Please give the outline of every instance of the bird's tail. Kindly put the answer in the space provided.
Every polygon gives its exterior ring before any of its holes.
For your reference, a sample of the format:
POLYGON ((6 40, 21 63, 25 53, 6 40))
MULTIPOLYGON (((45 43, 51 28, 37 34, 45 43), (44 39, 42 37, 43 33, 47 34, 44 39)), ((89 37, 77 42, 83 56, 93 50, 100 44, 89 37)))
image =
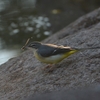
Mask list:
POLYGON ((89 48, 72 48, 78 51, 82 51, 92 49, 100 49, 100 47, 93 47, 89 48))

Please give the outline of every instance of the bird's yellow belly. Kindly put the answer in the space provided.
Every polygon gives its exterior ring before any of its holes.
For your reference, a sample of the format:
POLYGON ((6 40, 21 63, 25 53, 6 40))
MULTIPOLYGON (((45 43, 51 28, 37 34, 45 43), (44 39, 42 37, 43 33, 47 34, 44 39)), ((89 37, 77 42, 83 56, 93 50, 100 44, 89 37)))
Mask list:
MULTIPOLYGON (((55 63, 57 63, 61 61, 62 59, 62 55, 58 55, 47 57, 41 57, 39 54, 38 57, 35 53, 35 57, 40 61, 46 63, 52 63, 50 64, 55 63)), ((63 59, 64 59, 64 58, 63 57, 63 59)))
POLYGON ((53 64, 54 62, 54 64, 59 62, 63 60, 65 58, 78 51, 75 50, 74 51, 66 52, 68 53, 55 55, 48 57, 43 57, 40 55, 36 53, 38 52, 34 52, 35 57, 40 61, 44 63, 53 64))

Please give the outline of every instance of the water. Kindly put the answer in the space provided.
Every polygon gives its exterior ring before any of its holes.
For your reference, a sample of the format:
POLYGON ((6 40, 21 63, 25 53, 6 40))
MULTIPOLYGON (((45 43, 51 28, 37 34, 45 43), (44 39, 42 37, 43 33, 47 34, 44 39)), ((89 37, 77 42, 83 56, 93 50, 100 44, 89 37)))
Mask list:
POLYGON ((9 58, 15 57, 19 55, 20 51, 15 49, 16 50, 12 49, 12 50, 7 49, 4 49, 0 50, 0 65, 7 61, 9 60, 7 59, 11 59, 9 58))
POLYGON ((100 5, 100 1, 98 0, 84 1, 86 0, 0 0, 0 56, 0 64, 4 63, 5 62, 9 59, 13 57, 17 56, 21 53, 21 49, 20 49, 25 43, 28 38, 32 37, 32 40, 30 41, 40 41, 44 39, 63 28, 75 20, 79 17, 99 7, 100 5))

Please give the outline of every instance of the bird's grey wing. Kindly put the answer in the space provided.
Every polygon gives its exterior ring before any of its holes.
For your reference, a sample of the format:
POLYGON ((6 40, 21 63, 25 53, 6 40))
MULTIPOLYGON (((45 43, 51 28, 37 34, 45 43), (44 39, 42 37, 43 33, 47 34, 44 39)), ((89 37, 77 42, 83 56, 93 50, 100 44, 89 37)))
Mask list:
POLYGON ((62 54, 70 51, 73 49, 67 48, 56 48, 52 54, 54 55, 58 54, 62 54))
POLYGON ((46 46, 45 47, 41 46, 43 47, 39 50, 38 51, 39 54, 43 57, 47 57, 59 54, 65 53, 71 51, 71 49, 69 48, 62 48, 56 47, 52 47, 48 46, 50 47, 46 46))

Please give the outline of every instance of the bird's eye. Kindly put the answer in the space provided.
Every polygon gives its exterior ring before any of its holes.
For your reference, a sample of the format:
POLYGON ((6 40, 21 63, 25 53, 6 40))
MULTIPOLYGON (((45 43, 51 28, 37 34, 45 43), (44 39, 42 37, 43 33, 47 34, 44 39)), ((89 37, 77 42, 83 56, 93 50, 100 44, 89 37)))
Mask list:
POLYGON ((32 48, 33 47, 37 46, 35 44, 31 44, 32 48))
POLYGON ((40 43, 30 43, 29 46, 30 47, 37 49, 40 45, 40 43))
POLYGON ((35 44, 29 44, 29 47, 35 47, 35 44))

